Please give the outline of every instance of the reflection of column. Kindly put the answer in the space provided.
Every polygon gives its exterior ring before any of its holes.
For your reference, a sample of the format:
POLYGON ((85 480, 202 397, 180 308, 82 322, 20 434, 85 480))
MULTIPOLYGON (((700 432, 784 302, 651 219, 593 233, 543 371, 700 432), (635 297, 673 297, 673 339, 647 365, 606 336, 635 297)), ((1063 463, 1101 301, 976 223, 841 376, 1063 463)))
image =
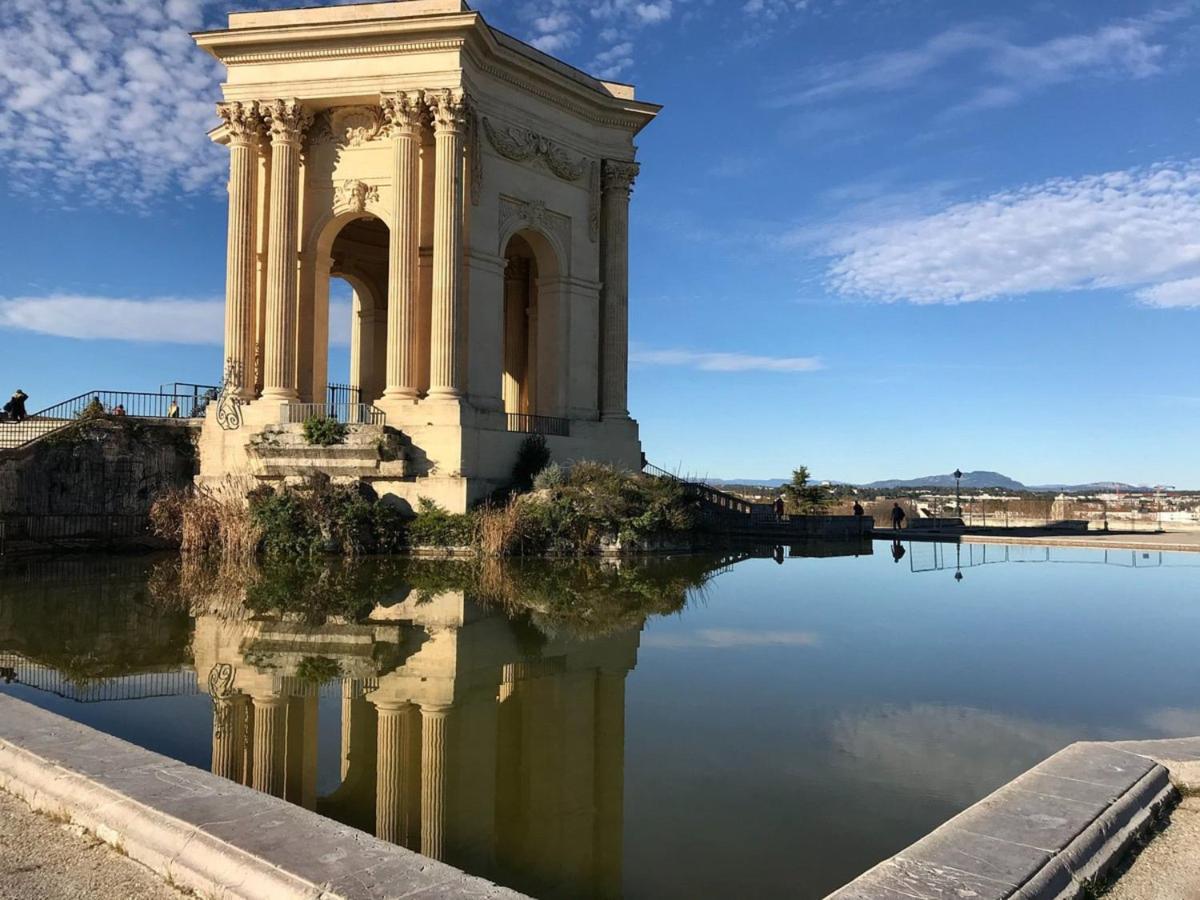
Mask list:
POLYGON ((378 717, 377 746, 376 836, 383 840, 398 844, 406 844, 412 831, 408 815, 410 807, 410 794, 413 788, 408 762, 412 718, 410 714, 412 705, 407 703, 376 702, 378 717))
POLYGON ((463 394, 462 324, 463 210, 463 158, 466 100, 463 90, 445 90, 427 93, 425 98, 434 119, 436 148, 435 163, 435 188, 430 383, 429 395, 431 399, 458 400, 463 394))
POLYGON ((340 777, 344 782, 350 769, 352 738, 352 726, 356 702, 360 689, 360 682, 355 679, 343 678, 341 682, 342 692, 341 717, 340 723, 341 729, 341 744, 340 777))
POLYGON ((233 693, 228 698, 214 702, 212 764, 212 774, 235 781, 241 781, 243 766, 243 753, 245 740, 244 725, 246 714, 246 695, 233 693))
POLYGON ((445 767, 447 719, 450 711, 450 706, 422 705, 421 802, 422 808, 421 853, 434 859, 443 859, 445 851, 445 801, 446 779, 445 767))
POLYGON ((312 121, 312 114, 304 109, 297 100, 275 100, 265 110, 271 126, 271 145, 270 230, 268 242, 267 313, 265 347, 264 398, 285 401, 297 399, 297 262, 300 196, 299 191, 300 152, 304 134, 312 121))
POLYGON ((421 119, 423 108, 420 95, 414 92, 384 96, 382 100, 385 115, 392 127, 393 153, 393 220, 390 234, 385 398, 399 400, 417 399, 416 332, 420 231, 419 178, 419 158, 421 142, 421 119))
POLYGON ((226 374, 234 377, 237 396, 245 398, 251 397, 254 382, 255 354, 254 321, 257 234, 256 229, 259 143, 263 129, 263 121, 256 101, 220 103, 217 109, 229 132, 230 164, 225 311, 225 344, 226 374))
POLYGON ((621 896, 622 872, 624 735, 625 731, 625 671, 602 671, 597 676, 595 703, 595 786, 596 820, 594 856, 596 876, 596 897, 601 898, 617 898, 621 896))
POLYGON ((628 259, 629 203, 633 183, 639 171, 637 163, 605 160, 603 164, 603 195, 602 212, 603 222, 602 253, 603 279, 601 337, 601 412, 605 419, 628 419, 627 385, 628 381, 628 259))
POLYGON ((287 699, 276 695, 253 696, 254 713, 253 760, 252 786, 257 790, 282 798, 284 791, 284 753, 286 733, 286 721, 287 699))

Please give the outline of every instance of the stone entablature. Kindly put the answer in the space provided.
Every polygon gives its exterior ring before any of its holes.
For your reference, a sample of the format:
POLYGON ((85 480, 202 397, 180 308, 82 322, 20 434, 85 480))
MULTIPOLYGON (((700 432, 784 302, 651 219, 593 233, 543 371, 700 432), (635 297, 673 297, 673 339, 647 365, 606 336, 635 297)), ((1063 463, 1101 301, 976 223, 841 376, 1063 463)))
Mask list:
POLYGON ((628 333, 628 204, 637 168, 633 138, 659 108, 636 100, 631 87, 598 81, 493 30, 460 0, 409 0, 389 3, 231 15, 228 30, 198 34, 196 41, 229 67, 213 139, 230 148, 226 369, 240 374, 233 389, 254 425, 277 423, 280 403, 322 403, 328 377, 329 277, 342 276, 355 291, 351 346, 353 386, 414 441, 427 473, 479 480, 480 492, 505 476, 515 444, 505 438, 472 436, 471 431, 511 431, 512 415, 614 425, 584 428, 571 453, 637 467, 641 449, 627 407, 628 333))

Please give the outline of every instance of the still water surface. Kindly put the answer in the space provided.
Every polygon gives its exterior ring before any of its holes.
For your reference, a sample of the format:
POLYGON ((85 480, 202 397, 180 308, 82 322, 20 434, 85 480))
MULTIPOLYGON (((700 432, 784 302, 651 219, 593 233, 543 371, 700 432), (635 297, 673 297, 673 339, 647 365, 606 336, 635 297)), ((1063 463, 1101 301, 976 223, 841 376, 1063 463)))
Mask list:
POLYGON ((542 897, 821 897, 1072 740, 1199 735, 1200 555, 991 546, 878 543, 855 548, 805 548, 779 559, 693 560, 616 568, 591 564, 480 571, 454 563, 360 563, 330 572, 317 567, 254 575, 247 600, 237 579, 159 559, 80 559, 10 565, 0 577, 0 690, 143 746, 277 793, 326 814, 542 897), (279 726, 273 744, 261 746, 267 718, 279 726))

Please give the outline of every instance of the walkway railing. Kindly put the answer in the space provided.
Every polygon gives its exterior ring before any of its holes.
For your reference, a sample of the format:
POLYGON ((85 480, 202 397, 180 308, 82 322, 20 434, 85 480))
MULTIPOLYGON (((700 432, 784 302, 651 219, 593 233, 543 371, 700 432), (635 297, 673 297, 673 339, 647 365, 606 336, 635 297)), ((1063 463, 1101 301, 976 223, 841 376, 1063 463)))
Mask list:
POLYGON ((507 413, 507 431, 514 433, 539 434, 546 436, 555 436, 570 437, 570 421, 564 418, 514 413, 507 413))
POLYGON ((345 424, 358 424, 382 426, 386 424, 386 413, 370 404, 356 403, 283 403, 281 409, 281 421, 290 424, 300 424, 311 418, 329 418, 345 424))
POLYGON ((138 673, 93 679, 68 676, 57 669, 28 659, 18 653, 0 653, 0 681, 20 684, 73 701, 83 703, 141 699, 170 696, 191 696, 199 693, 195 672, 190 669, 179 669, 138 673))
POLYGON ((706 483, 683 478, 654 465, 647 463, 642 467, 646 473, 657 477, 670 479, 680 483, 690 495, 698 497, 706 506, 719 513, 743 516, 749 516, 753 513, 755 504, 730 493, 718 489, 706 483))
POLYGON ((90 391, 33 413, 20 422, 0 421, 0 450, 17 449, 45 437, 84 419, 123 415, 132 418, 164 419, 169 418, 198 418, 203 416, 209 402, 218 395, 219 387, 195 385, 182 392, 141 392, 98 390, 90 391))
POLYGON ((326 403, 333 406, 356 404, 362 403, 361 389, 355 385, 331 383, 327 385, 326 396, 326 403))

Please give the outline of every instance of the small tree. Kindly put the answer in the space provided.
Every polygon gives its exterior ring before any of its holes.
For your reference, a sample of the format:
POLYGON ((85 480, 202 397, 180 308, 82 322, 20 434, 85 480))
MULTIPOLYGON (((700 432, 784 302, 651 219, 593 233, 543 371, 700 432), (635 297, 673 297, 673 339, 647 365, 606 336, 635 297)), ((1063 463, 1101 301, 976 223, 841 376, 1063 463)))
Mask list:
POLYGON ((783 487, 786 503, 789 513, 804 514, 818 514, 824 510, 830 500, 821 486, 810 484, 810 474, 806 466, 801 466, 793 471, 792 481, 783 487))

